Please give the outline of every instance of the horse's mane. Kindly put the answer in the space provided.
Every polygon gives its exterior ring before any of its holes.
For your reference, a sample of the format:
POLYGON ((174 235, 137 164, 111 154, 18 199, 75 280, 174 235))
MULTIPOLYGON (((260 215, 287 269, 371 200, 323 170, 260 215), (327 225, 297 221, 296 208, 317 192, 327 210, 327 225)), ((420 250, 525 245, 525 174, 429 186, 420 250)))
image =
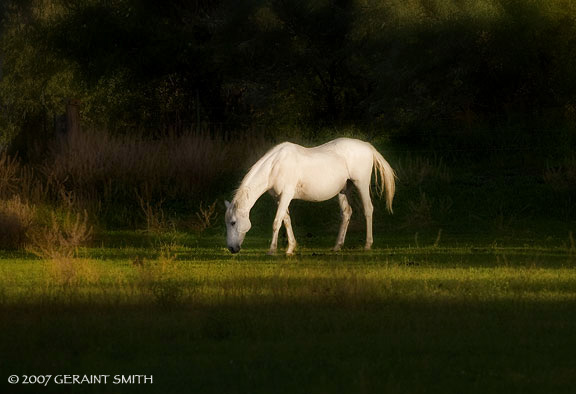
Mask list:
POLYGON ((251 192, 251 183, 257 175, 261 173, 262 170, 271 170, 274 159, 280 150, 291 143, 285 142, 275 146, 265 153, 249 170, 242 180, 239 186, 234 193, 232 201, 233 204, 238 205, 238 203, 242 203, 248 200, 251 192))
POLYGON ((242 187, 242 185, 241 185, 235 190, 234 195, 232 201, 232 205, 236 208, 237 208, 239 203, 243 203, 247 201, 248 201, 250 190, 249 192, 249 187, 242 187))

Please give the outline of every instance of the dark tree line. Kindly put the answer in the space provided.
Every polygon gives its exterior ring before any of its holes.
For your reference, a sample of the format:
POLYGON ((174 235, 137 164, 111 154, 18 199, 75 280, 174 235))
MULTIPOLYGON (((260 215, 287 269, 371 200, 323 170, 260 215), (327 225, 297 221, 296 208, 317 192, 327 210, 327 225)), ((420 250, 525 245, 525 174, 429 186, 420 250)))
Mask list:
POLYGON ((529 0, 422 0, 400 1, 352 0, 244 0, 240 1, 130 0, 6 0, 1 2, 0 61, 0 134, 5 144, 23 132, 39 135, 50 132, 67 99, 80 100, 83 123, 117 132, 142 131, 154 133, 209 127, 227 131, 292 127, 310 130, 352 125, 411 140, 446 129, 457 130, 515 125, 523 129, 539 123, 570 130, 576 120, 576 5, 564 0, 539 1, 529 0))

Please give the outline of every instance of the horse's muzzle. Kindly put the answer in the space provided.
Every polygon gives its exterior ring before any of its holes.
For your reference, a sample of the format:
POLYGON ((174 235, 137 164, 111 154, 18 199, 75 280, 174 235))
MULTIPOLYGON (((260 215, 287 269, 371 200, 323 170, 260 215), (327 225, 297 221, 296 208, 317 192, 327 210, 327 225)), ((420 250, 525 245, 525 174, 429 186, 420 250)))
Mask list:
POLYGON ((231 253, 235 254, 239 252, 241 248, 239 247, 241 246, 229 246, 228 248, 231 253))

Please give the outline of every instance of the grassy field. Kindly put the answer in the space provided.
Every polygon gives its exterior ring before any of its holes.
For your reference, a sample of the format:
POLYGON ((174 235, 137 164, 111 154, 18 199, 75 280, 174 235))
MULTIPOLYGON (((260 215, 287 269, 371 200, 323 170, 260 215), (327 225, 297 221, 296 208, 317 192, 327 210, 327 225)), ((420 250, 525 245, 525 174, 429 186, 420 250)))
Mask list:
POLYGON ((354 247, 362 243, 352 235, 348 249, 338 253, 328 252, 333 238, 303 239, 296 257, 266 256, 267 237, 249 236, 241 254, 232 257, 223 246, 221 233, 199 237, 182 234, 155 236, 131 232, 110 232, 72 259, 42 260, 23 253, 0 253, 0 367, 3 392, 63 392, 326 393, 448 393, 532 393, 572 392, 576 382, 576 255, 564 239, 516 244, 448 239, 434 247, 433 240, 400 237, 367 253, 354 247), (153 375, 153 385, 58 385, 52 382, 45 387, 18 384, 8 387, 8 375, 153 375))

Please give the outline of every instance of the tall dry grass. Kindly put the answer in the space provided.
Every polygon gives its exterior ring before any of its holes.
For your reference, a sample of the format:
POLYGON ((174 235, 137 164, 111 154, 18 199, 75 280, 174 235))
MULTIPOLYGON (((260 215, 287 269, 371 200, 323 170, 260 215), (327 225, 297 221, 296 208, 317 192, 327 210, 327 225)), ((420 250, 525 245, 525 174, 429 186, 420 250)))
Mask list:
POLYGON ((190 132, 181 134, 170 134, 155 138, 138 135, 113 135, 107 132, 91 130, 73 135, 54 149, 50 158, 43 165, 41 170, 48 188, 56 200, 62 200, 61 196, 69 192, 74 192, 76 210, 86 210, 103 225, 144 226, 148 229, 163 230, 174 222, 173 215, 194 214, 194 202, 214 199, 214 195, 238 181, 241 172, 250 165, 254 154, 263 154, 271 144, 259 137, 247 137, 228 140, 205 133, 190 132))
POLYGON ((235 144, 229 144, 221 139, 212 138, 207 134, 188 133, 181 135, 169 135, 159 139, 131 135, 115 136, 103 131, 90 131, 71 136, 53 155, 53 159, 44 165, 44 172, 53 184, 63 184, 69 189, 88 196, 98 195, 104 202, 122 198, 134 200, 137 191, 138 198, 149 199, 157 197, 167 198, 200 195, 203 191, 210 190, 223 174, 231 172, 242 163, 242 154, 234 149, 235 144))
POLYGON ((421 186, 424 182, 435 182, 447 184, 451 182, 452 176, 450 170, 441 157, 434 156, 432 157, 424 157, 408 155, 397 162, 395 170, 399 178, 399 182, 408 186, 415 187, 421 186))
POLYGON ((9 156, 4 152, 0 154, 0 199, 10 199, 17 195, 23 202, 35 203, 46 202, 50 189, 55 189, 49 180, 44 179, 40 174, 39 169, 31 165, 23 165, 17 156, 9 156))
MULTIPOLYGON (((19 196, 21 204, 37 205, 44 212, 56 209, 59 216, 65 216, 67 211, 74 216, 87 210, 90 221, 103 225, 122 223, 128 227, 143 225, 147 228, 160 231, 165 229, 173 223, 172 215, 188 211, 192 218, 197 209, 193 202, 213 200, 214 195, 238 181, 242 172, 270 147, 271 143, 261 137, 215 138, 208 133, 197 133, 171 134, 156 138, 139 135, 113 135, 107 132, 91 130, 71 135, 54 146, 43 162, 23 165, 18 159, 4 154, 0 154, 0 201, 19 196)), ((15 235, 7 238, 23 240, 22 232, 25 225, 11 225, 9 230, 7 223, 17 223, 4 214, 2 229, 15 235)), ((8 243, 21 245, 21 241, 8 243)))
POLYGON ((4 153, 0 153, 0 197, 4 198, 8 197, 17 192, 20 179, 20 165, 19 160, 15 157, 11 157, 4 153))

